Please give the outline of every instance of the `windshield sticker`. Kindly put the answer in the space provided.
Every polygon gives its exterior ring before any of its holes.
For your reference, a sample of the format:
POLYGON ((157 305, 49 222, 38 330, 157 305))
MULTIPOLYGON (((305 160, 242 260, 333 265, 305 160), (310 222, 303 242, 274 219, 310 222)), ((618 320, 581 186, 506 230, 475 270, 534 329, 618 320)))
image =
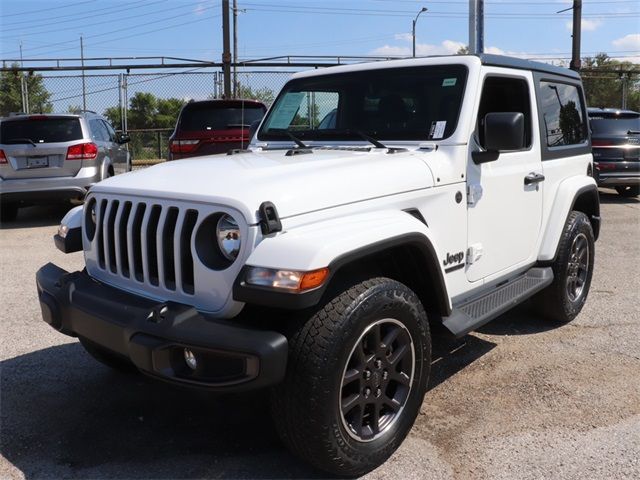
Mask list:
POLYGON ((436 122, 432 122, 430 130, 429 137, 431 139, 438 139, 443 138, 446 126, 446 121, 438 121, 436 122))
POLYGON ((291 123, 299 109, 301 102, 306 93, 300 92, 295 93, 291 92, 286 94, 282 101, 277 106, 271 117, 268 127, 270 129, 287 129, 291 123))
POLYGON ((446 87, 455 86, 456 84, 457 79, 455 78, 445 78, 442 83, 442 87, 446 87))

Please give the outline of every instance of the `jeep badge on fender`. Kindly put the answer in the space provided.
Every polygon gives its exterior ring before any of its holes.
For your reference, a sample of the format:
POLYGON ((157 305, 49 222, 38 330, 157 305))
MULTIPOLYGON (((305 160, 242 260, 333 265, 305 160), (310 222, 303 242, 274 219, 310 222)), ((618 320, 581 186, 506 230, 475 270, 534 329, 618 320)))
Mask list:
POLYGON ((454 336, 463 336, 528 298, 542 317, 568 323, 580 312, 588 296, 600 223, 598 191, 591 175, 592 157, 583 89, 578 73, 551 65, 492 55, 458 55, 397 60, 297 72, 285 85, 252 138, 248 151, 200 157, 198 161, 170 162, 102 181, 91 188, 83 207, 75 208, 64 218, 55 242, 65 252, 83 250, 86 269, 71 274, 49 263, 37 272, 37 287, 44 321, 62 333, 77 337, 92 357, 116 369, 133 368, 152 377, 185 386, 224 393, 268 388, 274 422, 285 444, 297 455, 326 472, 341 476, 361 476, 385 462, 408 434, 424 400, 431 366, 431 326, 437 322, 454 336))

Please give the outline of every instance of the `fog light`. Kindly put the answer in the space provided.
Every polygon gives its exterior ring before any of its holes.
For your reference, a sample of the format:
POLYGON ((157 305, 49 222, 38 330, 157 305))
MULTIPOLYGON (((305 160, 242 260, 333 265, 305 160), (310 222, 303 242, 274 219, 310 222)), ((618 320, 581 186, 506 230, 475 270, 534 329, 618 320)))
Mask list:
POLYGON ((193 352, 185 347, 184 352, 184 358, 187 365, 190 369, 195 370, 197 367, 197 360, 193 352))

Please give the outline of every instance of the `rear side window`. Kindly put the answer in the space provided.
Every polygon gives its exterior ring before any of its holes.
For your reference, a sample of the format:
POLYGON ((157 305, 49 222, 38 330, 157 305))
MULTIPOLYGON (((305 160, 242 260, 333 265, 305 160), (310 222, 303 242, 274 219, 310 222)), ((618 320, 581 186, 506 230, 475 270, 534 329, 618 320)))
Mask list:
POLYGON ((545 128, 546 143, 548 147, 554 147, 583 144, 587 139, 587 131, 583 105, 580 92, 576 86, 557 82, 541 81, 539 91, 540 95, 541 113, 545 128))
POLYGON ((81 126, 78 118, 57 118, 53 117, 33 118, 28 118, 17 120, 11 120, 0 123, 0 143, 10 143, 22 140, 29 140, 35 143, 42 143, 65 142, 82 139, 83 137, 81 126))
POLYGON ((265 112, 264 107, 251 105, 244 108, 226 107, 214 106, 205 104, 201 105, 194 104, 184 108, 181 115, 179 125, 179 130, 193 131, 221 130, 239 128, 249 128, 254 121, 262 119, 265 112))
POLYGON ((94 119, 89 122, 92 135, 92 139, 99 141, 103 141, 107 142, 110 141, 108 132, 104 124, 100 119, 94 119))
POLYGON ((593 135, 616 136, 625 136, 631 134, 640 132, 640 114, 628 114, 617 116, 604 116, 595 114, 590 116, 590 122, 593 135))

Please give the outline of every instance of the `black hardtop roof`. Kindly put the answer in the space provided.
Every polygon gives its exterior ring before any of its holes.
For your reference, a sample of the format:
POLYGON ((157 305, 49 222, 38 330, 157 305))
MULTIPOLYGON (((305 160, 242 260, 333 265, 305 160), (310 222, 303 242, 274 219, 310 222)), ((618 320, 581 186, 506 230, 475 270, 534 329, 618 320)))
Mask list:
POLYGON ((563 76, 580 81, 580 75, 576 72, 567 68, 560 67, 544 63, 519 58, 500 55, 482 53, 474 56, 479 57, 483 65, 495 66, 512 68, 535 71, 563 76))

